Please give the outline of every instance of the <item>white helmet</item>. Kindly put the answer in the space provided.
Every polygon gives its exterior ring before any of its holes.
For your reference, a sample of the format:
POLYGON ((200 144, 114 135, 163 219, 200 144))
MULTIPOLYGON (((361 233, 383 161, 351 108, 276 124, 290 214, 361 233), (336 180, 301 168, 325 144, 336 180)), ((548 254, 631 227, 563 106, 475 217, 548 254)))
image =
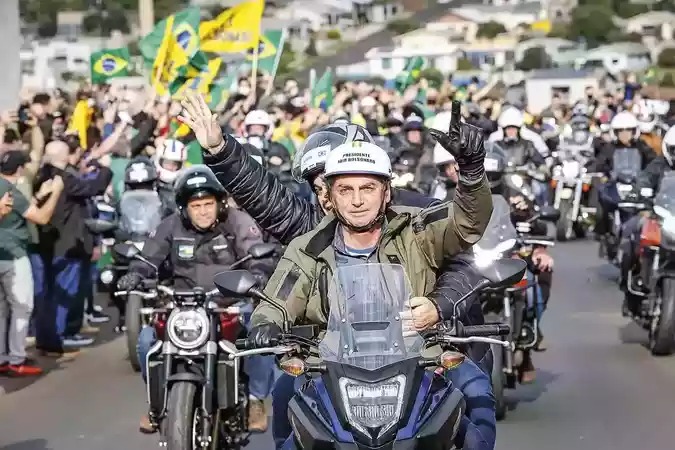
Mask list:
POLYGON ((500 115, 498 119, 498 123, 499 127, 503 129, 507 127, 515 127, 519 128, 523 127, 524 123, 524 117, 522 112, 518 109, 514 107, 509 107, 503 111, 500 115))
POLYGON ((675 161, 675 126, 671 126, 668 130, 663 137, 662 142, 662 154, 672 168, 675 161))
POLYGON ((642 113, 638 118, 640 132, 644 134, 649 134, 653 132, 656 126, 657 121, 655 116, 651 114, 647 113, 642 113))
POLYGON ((326 178, 338 175, 357 174, 381 176, 385 178, 391 178, 392 174, 392 170, 390 158, 386 151, 373 143, 367 142, 355 141, 340 145, 329 153, 325 163, 325 171, 324 175, 326 178))
POLYGON ((639 124, 637 119, 633 113, 627 111, 623 111, 615 115, 611 121, 611 127, 612 139, 617 140, 616 131, 621 130, 634 130, 634 134, 633 139, 637 139, 640 134, 639 124))
POLYGON ((162 167, 162 161, 170 161, 178 163, 181 169, 184 162, 187 161, 187 150, 184 143, 176 140, 167 139, 156 149, 155 158, 155 162, 160 180, 166 183, 173 183, 181 170, 175 171, 168 170, 162 167))
POLYGON ((245 133, 248 135, 248 127, 254 125, 258 125, 266 127, 266 130, 264 136, 266 139, 270 139, 273 133, 274 129, 274 125, 272 120, 270 116, 266 111, 262 110, 251 110, 246 116, 244 120, 245 133))

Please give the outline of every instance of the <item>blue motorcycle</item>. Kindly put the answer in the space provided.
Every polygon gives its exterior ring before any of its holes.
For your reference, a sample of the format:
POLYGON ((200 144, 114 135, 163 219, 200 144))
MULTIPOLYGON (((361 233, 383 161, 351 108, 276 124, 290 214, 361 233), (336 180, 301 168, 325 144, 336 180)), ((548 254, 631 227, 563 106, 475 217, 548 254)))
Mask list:
MULTIPOLYGON (((245 339, 237 341, 238 352, 232 357, 239 358, 255 354, 275 354, 281 357, 280 368, 288 374, 305 379, 290 403, 288 411, 293 434, 286 446, 305 449, 452 449, 465 407, 464 395, 442 374, 464 362, 465 355, 459 351, 468 343, 480 341, 504 346, 504 341, 488 337, 506 335, 511 331, 505 323, 465 326, 455 318, 421 334, 414 330, 408 300, 412 298, 410 284, 402 266, 393 264, 363 264, 337 268, 328 291, 330 310, 327 327, 319 340, 316 326, 290 326, 285 308, 255 288, 255 278, 246 270, 219 273, 213 281, 225 296, 253 296, 274 306, 285 318, 284 331, 275 347, 250 349, 245 339)), ((522 260, 504 259, 480 271, 484 277, 458 304, 483 289, 511 285, 522 278, 527 266, 522 260)))

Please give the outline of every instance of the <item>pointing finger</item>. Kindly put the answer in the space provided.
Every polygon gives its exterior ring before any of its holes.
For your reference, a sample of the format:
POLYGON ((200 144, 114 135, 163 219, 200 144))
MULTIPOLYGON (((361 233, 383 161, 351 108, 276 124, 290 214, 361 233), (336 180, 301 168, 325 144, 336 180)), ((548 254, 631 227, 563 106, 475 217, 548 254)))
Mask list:
POLYGON ((453 100, 451 107, 451 119, 449 128, 449 132, 452 137, 455 132, 458 136, 460 132, 461 112, 461 104, 458 100, 453 100))

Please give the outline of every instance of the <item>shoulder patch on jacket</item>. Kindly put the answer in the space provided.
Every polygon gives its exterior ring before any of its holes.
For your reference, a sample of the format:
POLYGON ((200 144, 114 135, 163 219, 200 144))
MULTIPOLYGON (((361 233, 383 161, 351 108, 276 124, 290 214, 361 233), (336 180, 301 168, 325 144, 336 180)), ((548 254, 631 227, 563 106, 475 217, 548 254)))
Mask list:
POLYGON ((448 204, 445 203, 440 205, 430 208, 423 210, 415 219, 413 229, 415 233, 419 234, 425 229, 427 225, 438 221, 447 219, 449 214, 448 204))
POLYGON ((290 270, 286 274, 280 284, 280 287, 277 293, 277 298, 284 300, 289 297, 293 289, 299 278, 300 274, 299 268, 294 264, 290 270))

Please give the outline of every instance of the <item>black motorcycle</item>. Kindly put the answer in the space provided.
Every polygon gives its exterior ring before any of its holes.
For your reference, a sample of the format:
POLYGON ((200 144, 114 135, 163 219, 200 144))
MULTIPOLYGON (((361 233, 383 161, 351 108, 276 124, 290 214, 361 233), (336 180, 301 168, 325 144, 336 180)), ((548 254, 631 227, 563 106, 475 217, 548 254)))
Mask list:
MULTIPOLYGON (((364 264, 337 268, 328 292, 331 308, 325 335, 319 341, 315 326, 291 327, 284 307, 254 288, 253 276, 244 270, 220 273, 214 281, 224 295, 250 295, 270 304, 284 315, 283 333, 273 348, 247 349, 248 340, 237 340, 240 357, 255 353, 284 355, 279 367, 289 375, 306 377, 303 387, 291 400, 288 410, 296 449, 438 449, 451 450, 466 406, 461 391, 431 368, 453 369, 466 358, 457 348, 471 342, 503 343, 487 336, 498 336, 509 332, 509 326, 501 324, 464 326, 457 319, 457 308, 452 320, 440 324, 437 328, 420 333, 411 331, 404 315, 410 312, 406 305, 411 295, 409 282, 402 266, 391 264, 364 264), (427 347, 439 350, 423 356, 427 347)), ((501 260, 493 266, 482 271, 484 278, 458 304, 477 292, 491 286, 509 285, 521 278, 525 270, 525 263, 517 260, 501 260)))
MULTIPOLYGON (((205 447, 235 449, 247 444, 249 435, 247 428, 247 406, 248 398, 247 379, 243 369, 243 360, 234 357, 236 350, 234 343, 244 330, 241 321, 241 307, 245 304, 231 298, 223 298, 217 289, 206 291, 200 287, 181 291, 160 284, 156 286, 157 295, 154 300, 157 305, 147 312, 152 316, 151 324, 155 329, 158 339, 147 354, 147 390, 151 421, 160 429, 161 444, 171 450, 192 450, 205 447)), ((273 244, 256 244, 249 249, 248 255, 232 264, 229 268, 235 268, 249 260, 269 257, 278 248, 273 244)), ((119 244, 118 252, 131 254, 135 251, 130 244, 119 244)), ((120 295, 141 294, 134 291, 128 292, 120 291, 120 295)))

